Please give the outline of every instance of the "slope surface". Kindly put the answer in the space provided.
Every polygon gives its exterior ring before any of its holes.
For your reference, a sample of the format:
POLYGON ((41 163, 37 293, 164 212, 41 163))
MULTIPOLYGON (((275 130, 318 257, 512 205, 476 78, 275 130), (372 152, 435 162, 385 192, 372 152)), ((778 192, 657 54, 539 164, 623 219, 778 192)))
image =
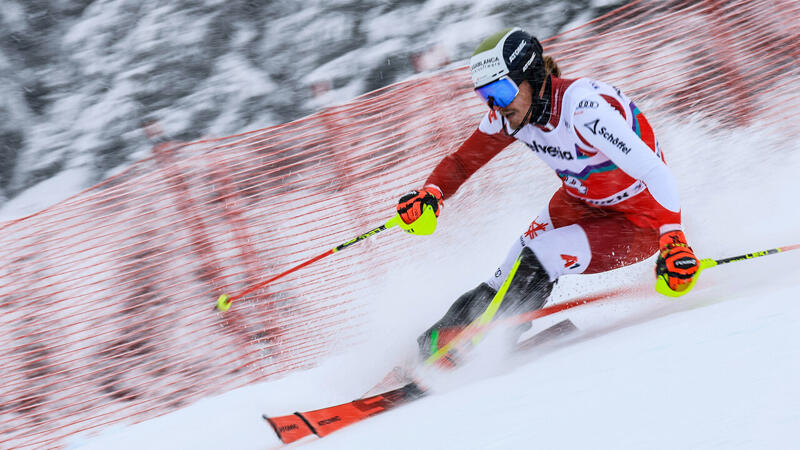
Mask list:
MULTIPOLYGON (((574 336, 521 357, 507 358, 489 341, 476 356, 476 361, 451 376, 429 380, 436 394, 308 444, 308 448, 558 448, 724 448, 728 449, 793 448, 797 441, 800 364, 799 294, 800 252, 791 252, 722 266, 706 271, 692 294, 675 301, 659 297, 651 291, 652 260, 612 273, 562 279, 552 302, 623 287, 626 292, 614 299, 568 310, 547 320, 571 318, 582 331, 574 336)), ((363 345, 328 361, 321 367, 203 401, 171 415, 129 427, 104 430, 100 437, 75 437, 70 445, 82 448, 213 448, 260 449, 280 444, 270 428, 260 418, 261 413, 282 414, 327 406, 358 397, 413 348, 414 336, 446 309, 450 296, 473 284, 505 251, 503 244, 526 224, 514 195, 501 207, 505 220, 464 231, 462 237, 484 234, 488 239, 432 257, 437 266, 430 268, 422 257, 419 267, 397 269, 398 280, 412 275, 431 289, 425 298, 410 298, 397 288, 397 280, 376 280, 369 293, 376 332, 366 333, 363 345)), ((698 124, 681 127, 674 123, 662 139, 681 186, 686 230, 699 256, 719 258, 796 243, 799 219, 789 180, 800 165, 795 142, 759 129, 724 135, 709 134, 698 124)), ((506 180, 509 191, 525 192, 524 180, 506 180)), ((441 226, 452 226, 445 212, 441 226)), ((551 323, 543 320, 536 324, 540 329, 551 323)))

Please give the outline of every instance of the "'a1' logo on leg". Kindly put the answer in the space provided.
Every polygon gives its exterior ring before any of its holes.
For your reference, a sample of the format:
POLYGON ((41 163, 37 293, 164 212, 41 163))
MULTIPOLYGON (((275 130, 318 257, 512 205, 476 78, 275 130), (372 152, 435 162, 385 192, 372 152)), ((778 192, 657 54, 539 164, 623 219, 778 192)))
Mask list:
POLYGON ((570 269, 574 269, 580 267, 580 265, 578 262, 578 258, 575 256, 563 254, 560 254, 561 258, 565 261, 564 267, 570 269))

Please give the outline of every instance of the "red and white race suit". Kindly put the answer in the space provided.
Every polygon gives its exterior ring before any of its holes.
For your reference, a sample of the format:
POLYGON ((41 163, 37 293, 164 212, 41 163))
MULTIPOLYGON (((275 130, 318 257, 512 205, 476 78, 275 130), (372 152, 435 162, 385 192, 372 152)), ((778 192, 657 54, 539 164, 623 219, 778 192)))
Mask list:
POLYGON ((572 80, 553 78, 551 94, 552 114, 545 127, 527 124, 512 138, 509 134, 513 131, 501 115, 495 111, 487 112, 476 131, 453 153, 440 162, 425 183, 440 188, 446 200, 476 171, 516 139, 522 142, 552 168, 562 181, 562 185, 543 210, 514 244, 498 270, 486 283, 498 289, 523 247, 530 246, 553 280, 564 274, 602 272, 643 260, 657 252, 659 233, 681 228, 680 204, 675 181, 665 162, 663 154, 650 125, 642 113, 630 99, 611 85, 587 78, 572 80))

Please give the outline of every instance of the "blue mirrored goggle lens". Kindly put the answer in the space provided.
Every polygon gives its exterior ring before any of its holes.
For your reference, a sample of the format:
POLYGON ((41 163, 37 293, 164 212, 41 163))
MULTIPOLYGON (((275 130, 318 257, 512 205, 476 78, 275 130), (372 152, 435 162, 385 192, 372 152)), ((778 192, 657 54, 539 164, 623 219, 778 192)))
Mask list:
POLYGON ((474 90, 485 102, 489 102, 490 97, 493 98, 492 106, 497 106, 502 108, 508 106, 514 99, 519 92, 518 86, 508 77, 505 77, 474 90))

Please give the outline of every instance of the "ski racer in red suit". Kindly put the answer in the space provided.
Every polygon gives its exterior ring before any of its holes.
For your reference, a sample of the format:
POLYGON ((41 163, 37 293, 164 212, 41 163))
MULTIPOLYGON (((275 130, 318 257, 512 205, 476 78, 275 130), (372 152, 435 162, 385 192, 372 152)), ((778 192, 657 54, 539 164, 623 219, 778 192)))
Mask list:
POLYGON ((476 92, 489 107, 476 131, 453 153, 444 158, 435 168, 421 189, 402 195, 396 209, 404 222, 410 225, 420 218, 426 206, 431 206, 437 218, 446 199, 453 195, 470 176, 515 140, 521 141, 555 171, 563 183, 542 211, 513 243, 506 258, 487 280, 458 298, 443 317, 418 339, 424 357, 439 349, 439 329, 467 325, 483 313, 512 271, 512 277, 497 314, 541 309, 550 294, 555 282, 561 275, 604 272, 641 261, 658 252, 656 274, 674 291, 685 290, 697 272, 698 262, 682 231, 680 205, 675 181, 649 123, 633 101, 613 86, 588 78, 564 79, 552 58, 543 56, 539 41, 518 27, 493 34, 481 43, 470 60, 471 73, 476 92))

